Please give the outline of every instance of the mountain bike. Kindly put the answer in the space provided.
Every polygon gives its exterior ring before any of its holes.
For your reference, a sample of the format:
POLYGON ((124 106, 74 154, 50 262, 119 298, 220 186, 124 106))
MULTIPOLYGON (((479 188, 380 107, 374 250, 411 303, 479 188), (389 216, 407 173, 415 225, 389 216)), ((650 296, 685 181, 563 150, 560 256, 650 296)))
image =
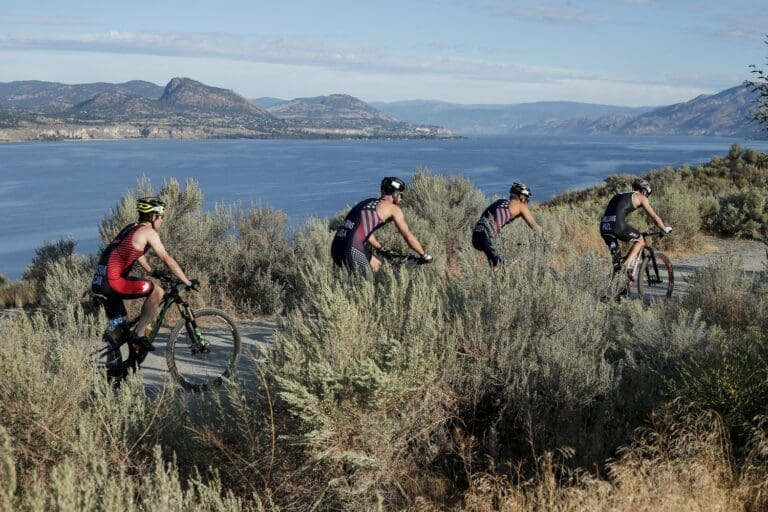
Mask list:
MULTIPOLYGON (((672 264, 666 255, 653 249, 649 242, 650 238, 665 236, 664 232, 643 232, 642 235, 646 242, 639 255, 635 268, 635 273, 638 296, 647 301, 670 298, 673 292, 674 276, 672 264)), ((605 301, 612 299, 619 300, 624 297, 629 297, 630 290, 632 283, 627 273, 626 259, 631 248, 622 256, 618 248, 618 240, 614 240, 610 246, 612 257, 612 269, 605 292, 601 298, 605 301)))
POLYGON ((400 267, 405 266, 408 268, 413 268, 433 262, 431 260, 427 260, 420 256, 412 254, 405 254, 395 250, 384 248, 375 250, 375 255, 380 258, 388 261, 395 269, 399 269, 400 267))
MULTIPOLYGON (((170 273, 154 276, 162 282, 165 291, 157 317, 146 336, 150 343, 154 342, 170 309, 176 304, 181 317, 170 331, 165 352, 168 369, 173 378, 186 390, 199 392, 221 384, 225 378, 234 373, 240 352, 241 338, 235 322, 221 310, 210 308, 193 310, 181 294, 192 290, 170 273)), ((138 318, 125 322, 117 328, 108 328, 102 338, 103 345, 91 354, 99 366, 106 368, 108 376, 118 382, 127 376, 129 370, 133 371, 140 366, 147 354, 146 349, 137 351, 129 344, 131 328, 137 322, 138 318), (127 356, 122 355, 127 351, 127 356)), ((107 297, 97 296, 97 302, 103 302, 107 297)))

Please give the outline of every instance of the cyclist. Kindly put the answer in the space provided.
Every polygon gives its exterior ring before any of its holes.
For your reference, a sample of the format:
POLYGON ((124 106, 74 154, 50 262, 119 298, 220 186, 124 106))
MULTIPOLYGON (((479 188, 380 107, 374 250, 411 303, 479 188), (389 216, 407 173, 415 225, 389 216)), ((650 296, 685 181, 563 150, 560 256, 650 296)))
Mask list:
POLYGON ((472 236, 472 244, 475 249, 484 253, 492 270, 495 272, 504 261, 497 248, 496 239, 503 227, 517 218, 522 217, 531 229, 535 230, 539 236, 544 236, 544 231, 535 221, 527 205, 532 194, 530 188, 521 183, 516 182, 511 185, 508 199, 498 199, 486 208, 475 225, 472 236))
POLYGON ((646 179, 638 178, 633 181, 632 186, 633 191, 629 192, 616 194, 609 202, 600 223, 600 229, 602 237, 612 254, 616 254, 618 250, 617 239, 634 244, 626 259, 627 273, 631 281, 636 281, 635 268, 638 256, 645 244, 645 240, 638 230, 625 222, 625 217, 638 208, 642 207, 648 215, 664 234, 671 232, 672 228, 665 225, 661 218, 657 215, 651 206, 648 199, 652 192, 652 187, 646 179))
POLYGON ((158 197, 146 197, 137 200, 138 222, 126 225, 102 252, 92 283, 92 291, 108 297, 104 308, 113 328, 121 325, 126 314, 123 299, 136 299, 146 297, 139 320, 130 334, 130 340, 140 364, 148 351, 155 349, 143 334, 146 328, 156 316, 164 293, 162 287, 156 287, 152 281, 128 275, 136 262, 149 273, 154 273, 145 255, 150 247, 174 275, 189 287, 197 286, 197 281, 188 279, 174 258, 169 255, 161 242, 157 231, 162 224, 167 205, 158 197))
POLYGON ((377 272, 382 262, 365 247, 366 242, 377 251, 383 249, 382 245, 372 233, 392 220, 408 245, 427 262, 432 262, 432 256, 426 253, 420 243, 409 230, 400 207, 406 187, 405 183, 397 177, 385 177, 381 182, 380 197, 366 199, 355 205, 347 215, 335 233, 331 248, 331 254, 334 262, 338 267, 343 265, 351 269, 356 269, 365 274, 369 268, 377 272))

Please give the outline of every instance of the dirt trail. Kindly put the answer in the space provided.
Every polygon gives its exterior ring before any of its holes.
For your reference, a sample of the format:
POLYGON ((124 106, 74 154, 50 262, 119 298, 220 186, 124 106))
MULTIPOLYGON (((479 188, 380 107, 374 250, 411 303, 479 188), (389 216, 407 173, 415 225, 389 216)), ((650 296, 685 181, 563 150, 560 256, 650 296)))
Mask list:
MULTIPOLYGON (((276 325, 274 319, 266 317, 265 318, 246 321, 238 321, 237 325, 241 336, 241 353, 238 365, 238 375, 247 382, 255 380, 258 376, 255 370, 256 361, 263 346, 272 342, 276 325)), ((149 353, 142 366, 142 375, 145 387, 149 393, 156 392, 164 386, 169 375, 165 355, 165 349, 170 329, 164 327, 159 334, 155 344, 156 350, 149 353)))
POLYGON ((708 265, 715 259, 726 254, 734 256, 735 260, 741 260, 742 270, 748 273, 757 273, 768 269, 766 251, 768 247, 762 242, 751 240, 722 239, 713 237, 704 237, 704 249, 698 253, 677 258, 670 254, 670 258, 674 269, 675 277, 673 296, 679 296, 686 293, 689 285, 688 280, 695 271, 708 265))

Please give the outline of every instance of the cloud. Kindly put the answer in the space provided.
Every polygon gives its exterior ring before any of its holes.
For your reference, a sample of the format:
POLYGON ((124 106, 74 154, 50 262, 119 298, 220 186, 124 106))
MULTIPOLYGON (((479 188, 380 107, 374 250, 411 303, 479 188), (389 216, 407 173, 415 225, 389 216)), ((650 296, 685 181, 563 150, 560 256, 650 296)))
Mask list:
POLYGON ((524 4, 516 6, 489 6, 487 10, 490 14, 498 16, 506 16, 553 24, 579 25, 590 24, 598 24, 612 21, 610 17, 591 14, 587 11, 568 2, 563 4, 545 4, 541 3, 531 4, 524 4))
MULTIPOLYGON (((468 0, 434 0, 439 4, 470 10, 475 13, 482 13, 490 16, 515 18, 542 23, 564 25, 588 25, 599 24, 614 21, 609 16, 592 14, 585 9, 577 6, 570 2, 549 3, 539 2, 504 2, 496 0, 483 2, 479 2, 468 0)), ((629 0, 633 1, 645 1, 643 0, 629 0)))
POLYGON ((0 36, 0 49, 7 49, 144 54, 148 55, 220 58, 253 62, 325 67, 342 71, 390 74, 435 74, 479 80, 537 83, 566 78, 583 79, 594 77, 592 74, 574 70, 529 66, 506 62, 456 57, 444 57, 428 55, 404 56, 385 54, 374 46, 282 37, 274 38, 250 38, 219 34, 160 34, 111 31, 102 33, 66 34, 30 34, 19 36, 0 36))
POLYGON ((36 26, 86 26, 92 24, 84 20, 72 18, 49 17, 41 16, 14 16, 0 15, 0 25, 36 26))

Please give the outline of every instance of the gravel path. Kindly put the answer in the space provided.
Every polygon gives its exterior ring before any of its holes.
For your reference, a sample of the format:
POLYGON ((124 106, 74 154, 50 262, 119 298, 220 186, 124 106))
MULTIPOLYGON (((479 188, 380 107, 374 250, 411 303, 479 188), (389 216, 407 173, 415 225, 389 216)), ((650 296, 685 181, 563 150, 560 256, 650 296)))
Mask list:
MULTIPOLYGON (((260 352, 264 347, 272 342, 276 325, 273 319, 266 318, 247 321, 238 321, 237 323, 241 338, 241 353, 238 365, 238 375, 247 382, 257 379, 259 374, 255 371, 260 352)), ((142 366, 141 371, 145 386, 149 393, 155 393, 164 386, 169 376, 165 355, 165 349, 170 329, 165 327, 159 334, 155 344, 156 350, 149 353, 142 366)))
POLYGON ((688 290, 688 278, 697 270, 706 266, 719 257, 725 255, 732 255, 736 262, 740 260, 743 272, 756 273, 768 270, 768 260, 766 252, 768 248, 764 243, 752 240, 721 239, 713 237, 705 237, 703 251, 695 254, 678 258, 671 257, 675 278, 673 297, 682 295, 688 290))

